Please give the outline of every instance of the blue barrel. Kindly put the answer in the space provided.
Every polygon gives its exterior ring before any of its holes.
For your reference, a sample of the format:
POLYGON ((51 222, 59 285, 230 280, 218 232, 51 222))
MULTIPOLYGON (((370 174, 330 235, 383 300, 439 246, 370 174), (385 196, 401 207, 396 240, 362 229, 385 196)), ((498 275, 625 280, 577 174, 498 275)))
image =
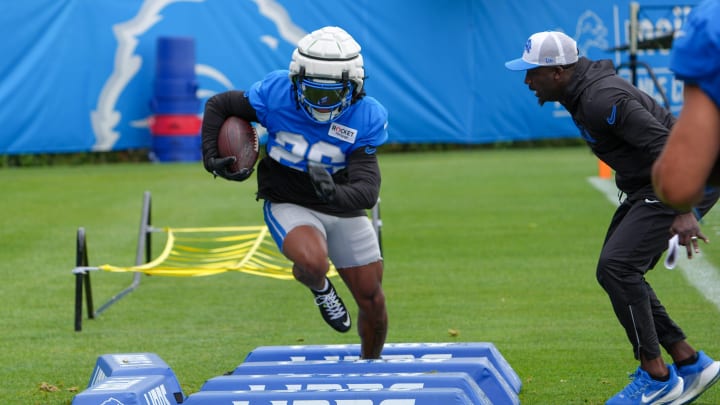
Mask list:
POLYGON ((151 111, 155 114, 175 115, 196 114, 201 113, 201 100, 196 98, 174 99, 164 98, 155 96, 150 101, 150 105, 151 111))
POLYGON ((192 134, 180 135, 152 135, 152 148, 153 152, 150 157, 152 161, 163 162, 193 162, 200 161, 202 157, 201 146, 201 136, 192 134))
POLYGON ((153 93, 157 98, 173 100, 174 99, 196 99, 196 94, 198 87, 198 85, 195 79, 181 78, 180 79, 156 77, 154 82, 153 93))
POLYGON ((153 86, 153 95, 150 101, 151 111, 155 114, 200 114, 201 103, 196 94, 198 86, 195 71, 195 48, 194 39, 190 37, 158 37, 157 42, 157 52, 155 76, 153 86))
POLYGON ((157 57, 156 72, 156 77, 163 79, 195 79, 195 45, 194 38, 190 37, 159 37, 157 40, 157 45, 156 53, 157 57))
MULTIPOLYGON (((153 95, 150 101, 150 108, 156 120, 165 122, 175 117, 181 117, 197 115, 201 112, 201 101, 197 96, 197 84, 195 70, 195 42, 193 37, 159 37, 157 40, 155 76, 153 86, 153 95)), ((183 133, 169 127, 159 126, 151 127, 152 141, 152 149, 151 160, 162 162, 188 162, 201 160, 201 138, 199 132, 199 125, 195 133, 183 133)))

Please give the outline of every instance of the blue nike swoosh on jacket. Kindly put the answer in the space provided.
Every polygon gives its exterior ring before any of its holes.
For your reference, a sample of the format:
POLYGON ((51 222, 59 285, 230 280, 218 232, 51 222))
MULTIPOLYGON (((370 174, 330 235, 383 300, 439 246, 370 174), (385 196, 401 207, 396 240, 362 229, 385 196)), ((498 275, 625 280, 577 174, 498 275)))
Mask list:
POLYGON ((612 110, 610 116, 606 118, 606 120, 609 125, 613 125, 615 123, 616 119, 616 114, 617 106, 615 105, 613 105, 612 110))

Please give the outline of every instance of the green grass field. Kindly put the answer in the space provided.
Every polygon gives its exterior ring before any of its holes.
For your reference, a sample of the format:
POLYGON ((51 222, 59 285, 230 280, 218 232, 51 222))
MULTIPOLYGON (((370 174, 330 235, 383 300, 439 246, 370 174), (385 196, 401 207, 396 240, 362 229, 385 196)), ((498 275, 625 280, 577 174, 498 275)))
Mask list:
MULTIPOLYGON (((520 397, 522 404, 600 404, 628 383, 626 375, 636 368, 630 347, 595 276, 596 257, 613 207, 586 179, 597 174, 597 160, 583 147, 552 149, 476 150, 381 155, 383 240, 386 268, 384 283, 390 319, 388 342, 493 342, 524 382, 520 397)), ((337 334, 323 323, 308 291, 298 283, 236 273, 197 278, 143 277, 141 286, 94 320, 85 320, 83 332, 73 331, 75 234, 79 225, 86 228, 90 265, 134 263, 143 191, 153 192, 153 225, 183 226, 262 225, 261 204, 254 199, 254 180, 245 184, 212 179, 198 163, 188 164, 121 164, 13 169, 0 169, 2 226, 0 230, 0 271, 2 275, 0 403, 35 404, 69 404, 75 394, 85 389, 97 357, 105 353, 155 352, 172 367, 186 395, 197 392, 205 380, 234 369, 254 347, 268 345, 358 343, 354 328, 349 334, 337 334)), ((717 359, 720 355, 720 315, 718 309, 688 284, 682 273, 659 267, 648 276, 665 306, 690 337, 690 342, 717 359)), ((129 284, 132 275, 101 272, 92 274, 97 305, 129 284)), ((706 219, 704 229, 714 243, 703 249, 707 259, 720 264, 719 211, 706 219)), ((697 401, 700 405, 720 404, 720 387, 715 387, 697 401)), ((338 285, 341 296, 350 297, 344 286, 338 285)), ((355 306, 345 298, 354 316, 355 306)))

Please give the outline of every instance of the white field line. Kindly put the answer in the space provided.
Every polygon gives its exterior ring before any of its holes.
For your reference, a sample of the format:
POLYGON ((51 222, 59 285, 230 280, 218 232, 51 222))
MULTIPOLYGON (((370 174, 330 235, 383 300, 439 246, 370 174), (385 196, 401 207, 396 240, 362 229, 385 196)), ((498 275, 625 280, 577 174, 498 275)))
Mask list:
MULTIPOLYGON (((705 298, 716 306, 720 312, 720 272, 701 255, 696 255, 692 260, 688 260, 684 254, 678 254, 678 267, 690 284, 694 286, 705 298)), ((591 177, 587 179, 593 186, 606 196, 609 201, 615 205, 618 205, 618 191, 613 181, 608 179, 602 179, 598 177, 591 177)), ((684 251, 684 247, 681 247, 680 253, 684 251)), ((712 236, 709 238, 712 243, 712 236)))

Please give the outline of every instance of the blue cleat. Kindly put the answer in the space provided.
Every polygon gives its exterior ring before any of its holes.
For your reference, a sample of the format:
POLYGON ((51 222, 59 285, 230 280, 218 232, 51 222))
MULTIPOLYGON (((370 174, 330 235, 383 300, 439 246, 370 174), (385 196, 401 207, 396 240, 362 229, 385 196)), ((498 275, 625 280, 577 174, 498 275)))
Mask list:
POLYGON ((693 401, 716 382, 720 379, 720 361, 715 361, 700 350, 698 353, 698 360, 694 364, 678 367, 674 364, 671 366, 684 381, 684 387, 682 395, 673 401, 670 405, 679 405, 691 403, 693 401))
POLYGON ((629 384, 620 392, 606 402, 606 405, 650 405, 669 404, 683 394, 683 379, 678 376, 674 367, 670 366, 668 369, 670 374, 668 381, 658 381, 650 377, 648 373, 639 367, 631 377, 634 380, 629 384))

